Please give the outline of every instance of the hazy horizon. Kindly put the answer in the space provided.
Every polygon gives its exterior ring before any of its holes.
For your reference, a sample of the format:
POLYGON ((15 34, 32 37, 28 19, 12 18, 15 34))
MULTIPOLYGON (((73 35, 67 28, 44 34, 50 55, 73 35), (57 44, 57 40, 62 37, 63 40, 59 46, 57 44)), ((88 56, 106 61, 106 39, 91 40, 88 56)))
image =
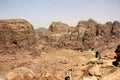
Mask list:
POLYGON ((50 24, 54 21, 59 22, 63 22, 71 26, 75 26, 81 20, 89 20, 87 19, 91 18, 95 20, 100 23, 104 23, 108 21, 112 21, 116 20, 120 21, 120 0, 33 0, 0 0, 0 19, 11 19, 20 18, 28 20, 34 27, 35 28, 41 27, 45 27, 48 28, 50 24))

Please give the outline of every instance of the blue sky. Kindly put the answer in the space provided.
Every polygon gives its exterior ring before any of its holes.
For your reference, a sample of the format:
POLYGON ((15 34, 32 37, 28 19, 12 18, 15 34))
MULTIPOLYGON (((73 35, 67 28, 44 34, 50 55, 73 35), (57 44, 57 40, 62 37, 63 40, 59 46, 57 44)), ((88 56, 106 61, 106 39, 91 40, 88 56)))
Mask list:
POLYGON ((82 20, 86 20, 90 18, 91 18, 97 21, 97 22, 104 23, 107 21, 112 21, 116 20, 120 21, 120 0, 0 0, 0 19, 7 19, 18 18, 22 18, 27 20, 33 24, 34 28, 40 27, 44 27, 48 28, 50 24, 54 21, 57 21, 67 23, 69 25, 73 26, 77 25, 78 21, 82 20))

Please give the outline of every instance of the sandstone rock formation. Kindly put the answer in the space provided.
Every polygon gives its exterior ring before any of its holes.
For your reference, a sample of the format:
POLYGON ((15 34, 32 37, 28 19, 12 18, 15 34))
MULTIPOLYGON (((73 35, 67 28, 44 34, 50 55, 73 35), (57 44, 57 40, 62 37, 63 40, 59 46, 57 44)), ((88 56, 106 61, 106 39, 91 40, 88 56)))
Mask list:
POLYGON ((72 33, 71 36, 75 37, 76 35, 77 39, 82 39, 80 38, 84 37, 84 34, 86 30, 91 30, 94 34, 96 30, 97 21, 96 23, 94 20, 90 19, 87 21, 82 21, 78 22, 77 26, 76 27, 72 33))
POLYGON ((44 33, 48 33, 42 38, 46 38, 46 39, 50 44, 51 45, 54 47, 66 48, 79 50, 85 49, 83 50, 92 49, 100 49, 100 50, 108 48, 114 48, 119 44, 120 44, 119 40, 120 38, 120 23, 118 21, 112 22, 114 23, 110 22, 105 22, 107 23, 103 24, 98 23, 92 19, 90 19, 86 21, 79 21, 76 27, 69 27, 67 24, 59 22, 53 22, 50 26, 47 32, 44 33))
POLYGON ((115 36, 119 38, 120 38, 120 22, 117 21, 113 21, 115 22, 113 23, 111 33, 115 36))
POLYGON ((42 27, 35 29, 36 34, 40 36, 44 35, 48 30, 46 28, 42 27))
POLYGON ((79 21, 77 27, 85 27, 86 29, 90 29, 96 31, 96 28, 97 22, 92 19, 88 19, 88 21, 79 21))
POLYGON ((103 25, 104 24, 98 24, 96 28, 97 28, 96 33, 97 36, 103 36, 107 37, 111 35, 112 23, 111 22, 107 22, 107 23, 103 25))
POLYGON ((0 45, 1 47, 7 45, 12 45, 12 44, 16 45, 20 47, 31 46, 29 45, 35 44, 35 32, 32 25, 27 21, 22 19, 12 19, 8 20, 0 20, 0 45))
POLYGON ((54 22, 50 25, 49 30, 50 31, 54 33, 67 33, 68 32, 68 28, 69 26, 67 24, 59 22, 54 22))
POLYGON ((84 33, 83 40, 83 45, 85 49, 90 49, 95 48, 95 44, 96 40, 95 37, 95 33, 91 31, 93 30, 88 30, 84 33))

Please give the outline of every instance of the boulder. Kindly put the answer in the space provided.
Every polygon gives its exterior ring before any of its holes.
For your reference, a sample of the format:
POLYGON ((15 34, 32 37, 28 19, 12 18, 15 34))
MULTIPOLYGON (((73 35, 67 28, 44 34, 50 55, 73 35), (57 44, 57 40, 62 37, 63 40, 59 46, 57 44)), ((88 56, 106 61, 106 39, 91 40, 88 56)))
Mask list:
POLYGON ((103 77, 101 77, 103 78, 99 80, 120 80, 120 71, 119 73, 120 69, 117 69, 117 70, 110 74, 108 74, 103 77))
POLYGON ((6 76, 8 80, 35 80, 33 78, 37 77, 36 76, 36 74, 31 70, 25 67, 18 67, 20 68, 16 68, 4 75, 6 76))
POLYGON ((7 80, 7 77, 4 75, 0 75, 0 80, 7 80))
POLYGON ((93 66, 90 70, 89 68, 89 71, 88 71, 90 75, 95 76, 101 76, 102 75, 100 71, 100 66, 96 64, 97 65, 93 66))

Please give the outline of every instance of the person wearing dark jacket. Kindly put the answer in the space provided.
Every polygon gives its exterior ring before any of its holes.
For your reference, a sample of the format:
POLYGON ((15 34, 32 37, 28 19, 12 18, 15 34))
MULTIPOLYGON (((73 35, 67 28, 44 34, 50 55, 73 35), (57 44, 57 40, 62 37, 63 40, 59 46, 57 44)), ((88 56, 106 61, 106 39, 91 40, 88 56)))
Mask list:
POLYGON ((118 48, 115 50, 116 56, 115 55, 116 61, 113 62, 113 65, 117 67, 119 65, 120 59, 120 45, 116 47, 118 48))

